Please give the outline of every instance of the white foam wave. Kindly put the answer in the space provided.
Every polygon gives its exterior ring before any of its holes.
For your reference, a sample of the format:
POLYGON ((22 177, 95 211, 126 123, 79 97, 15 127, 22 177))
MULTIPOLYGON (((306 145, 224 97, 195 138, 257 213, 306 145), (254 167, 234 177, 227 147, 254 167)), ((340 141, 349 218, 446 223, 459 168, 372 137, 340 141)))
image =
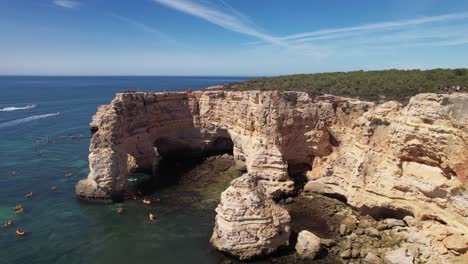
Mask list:
POLYGON ((17 125, 40 119, 58 115, 60 114, 58 111, 57 113, 53 113, 41 115, 36 115, 24 118, 14 120, 2 123, 0 123, 0 128, 3 128, 17 125))
POLYGON ((28 106, 20 107, 8 107, 0 108, 0 112, 7 112, 19 110, 23 110, 32 109, 36 107, 36 105, 26 105, 28 106))

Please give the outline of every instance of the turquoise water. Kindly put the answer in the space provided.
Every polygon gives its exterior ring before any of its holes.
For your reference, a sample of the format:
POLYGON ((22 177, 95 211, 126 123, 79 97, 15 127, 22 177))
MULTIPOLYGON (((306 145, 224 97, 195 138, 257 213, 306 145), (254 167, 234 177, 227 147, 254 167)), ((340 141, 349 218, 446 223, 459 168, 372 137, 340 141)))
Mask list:
POLYGON ((124 202, 125 212, 121 215, 116 214, 115 209, 123 204, 95 205, 78 202, 74 195, 74 188, 77 181, 88 176, 89 121, 99 105, 109 103, 117 92, 130 89, 152 91, 183 89, 195 89, 223 83, 243 80, 243 78, 202 77, 0 77, 0 109, 0 133, 0 224, 10 219, 15 221, 12 226, 0 229, 0 263, 189 263, 218 263, 221 257, 213 252, 208 242, 214 219, 214 211, 160 203, 148 206, 133 202, 124 202), (20 203, 26 208, 22 214, 16 215, 12 208, 20 203), (27 231, 24 237, 15 236, 15 231, 18 227, 27 231), (148 222, 148 212, 156 213, 156 222, 148 222), (28 199, 24 195, 33 191, 33 197, 28 199), (65 177, 66 172, 73 172, 73 177, 65 177), (10 170, 16 170, 16 176, 10 176, 10 170), (50 190, 53 185, 58 186, 57 190, 50 190), (26 108, 16 110, 9 107, 26 108), (82 139, 72 138, 82 135, 82 139))

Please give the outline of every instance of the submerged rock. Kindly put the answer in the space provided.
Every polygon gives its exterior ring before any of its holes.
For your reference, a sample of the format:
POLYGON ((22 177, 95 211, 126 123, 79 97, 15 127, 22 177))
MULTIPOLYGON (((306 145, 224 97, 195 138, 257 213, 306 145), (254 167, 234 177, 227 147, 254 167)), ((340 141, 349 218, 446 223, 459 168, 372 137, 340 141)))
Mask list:
POLYGON ((257 175, 252 174, 246 174, 232 181, 231 186, 221 194, 221 201, 216 210, 217 214, 213 234, 210 240, 214 247, 221 251, 226 252, 237 257, 242 260, 260 256, 266 256, 276 251, 279 247, 288 245, 290 233, 290 216, 285 208, 275 203, 259 188, 257 175))
POLYGON ((298 235, 297 242, 295 247, 296 251, 300 257, 305 258, 312 259, 316 258, 320 251, 321 241, 319 237, 312 233, 308 231, 304 230, 305 231, 301 231, 298 235))

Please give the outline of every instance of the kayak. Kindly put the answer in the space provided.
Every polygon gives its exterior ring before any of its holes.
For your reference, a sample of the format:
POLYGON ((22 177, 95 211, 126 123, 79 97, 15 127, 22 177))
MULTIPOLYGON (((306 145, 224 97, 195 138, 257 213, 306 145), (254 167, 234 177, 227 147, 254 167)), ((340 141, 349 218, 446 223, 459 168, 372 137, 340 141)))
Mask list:
POLYGON ((154 221, 156 219, 154 215, 151 213, 150 212, 149 217, 150 221, 154 221))

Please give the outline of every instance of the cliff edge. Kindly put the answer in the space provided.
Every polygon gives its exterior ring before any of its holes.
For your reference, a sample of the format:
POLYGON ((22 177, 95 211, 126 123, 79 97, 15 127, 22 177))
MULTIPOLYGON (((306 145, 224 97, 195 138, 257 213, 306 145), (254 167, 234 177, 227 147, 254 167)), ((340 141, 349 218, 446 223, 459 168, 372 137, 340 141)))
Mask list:
POLYGON ((141 92, 119 93, 110 104, 100 107, 91 124, 92 136, 89 155, 90 175, 76 185, 76 194, 83 199, 111 200, 123 191, 126 177, 131 171, 140 170, 154 173, 161 157, 178 156, 189 157, 214 155, 232 149, 235 160, 240 164, 245 164, 247 173, 232 184, 223 194, 217 210, 216 227, 211 241, 215 247, 244 259, 273 252, 277 248, 288 243, 290 217, 286 210, 273 202, 272 198, 303 189, 305 193, 317 192, 341 199, 364 213, 372 215, 385 214, 395 218, 414 216, 417 220, 434 222, 441 231, 435 243, 454 235, 468 237, 468 94, 420 94, 412 97, 406 106, 392 101, 379 105, 369 102, 328 95, 313 97, 301 92, 251 91, 224 91, 207 90, 200 91, 165 93, 145 93, 141 92))

